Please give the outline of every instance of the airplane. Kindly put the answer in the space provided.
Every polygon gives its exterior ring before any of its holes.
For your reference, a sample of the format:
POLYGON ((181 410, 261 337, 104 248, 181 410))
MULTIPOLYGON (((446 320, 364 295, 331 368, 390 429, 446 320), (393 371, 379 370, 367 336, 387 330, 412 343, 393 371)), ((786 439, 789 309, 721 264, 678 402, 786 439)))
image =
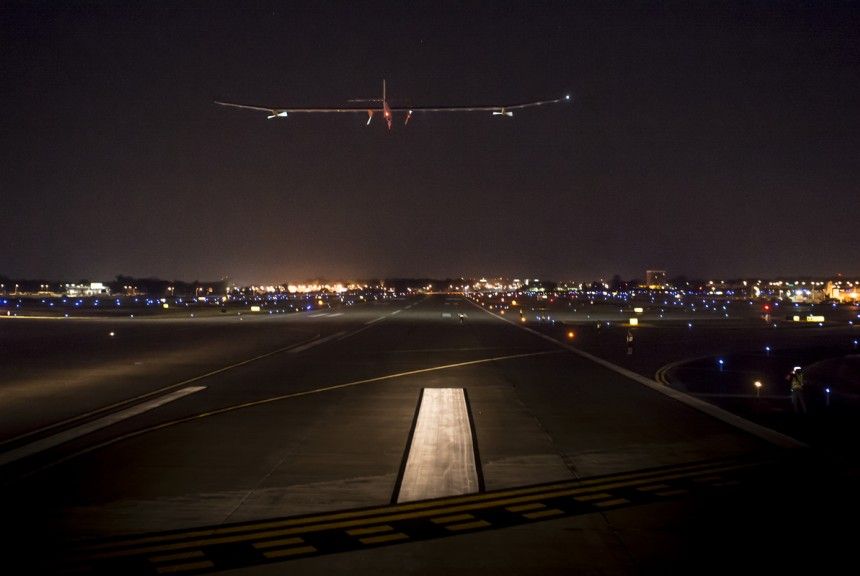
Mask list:
POLYGON ((266 112, 268 119, 286 118, 292 113, 367 113, 368 117, 366 125, 370 125, 375 113, 381 112, 390 131, 393 121, 394 113, 405 112, 404 127, 408 123, 414 113, 429 112, 490 112, 495 116, 502 116, 513 117, 513 110, 518 110, 568 101, 572 98, 568 94, 561 98, 508 105, 462 106, 430 106, 408 107, 392 107, 389 103, 386 93, 386 82, 383 78, 382 83, 382 99, 350 100, 350 102, 367 102, 380 103, 375 106, 341 107, 323 107, 301 108, 257 106, 227 102, 215 101, 217 105, 266 112))

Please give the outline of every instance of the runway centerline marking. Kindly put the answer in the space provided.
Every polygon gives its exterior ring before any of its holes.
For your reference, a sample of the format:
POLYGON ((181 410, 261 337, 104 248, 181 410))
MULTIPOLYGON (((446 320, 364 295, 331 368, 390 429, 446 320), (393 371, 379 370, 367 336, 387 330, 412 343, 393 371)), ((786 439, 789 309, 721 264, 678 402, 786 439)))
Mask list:
POLYGON ((0 466, 4 465, 46 450, 127 419, 141 414, 194 393, 204 390, 206 386, 191 386, 180 389, 158 398, 131 407, 126 409, 103 417, 88 423, 80 425, 0 454, 0 466))

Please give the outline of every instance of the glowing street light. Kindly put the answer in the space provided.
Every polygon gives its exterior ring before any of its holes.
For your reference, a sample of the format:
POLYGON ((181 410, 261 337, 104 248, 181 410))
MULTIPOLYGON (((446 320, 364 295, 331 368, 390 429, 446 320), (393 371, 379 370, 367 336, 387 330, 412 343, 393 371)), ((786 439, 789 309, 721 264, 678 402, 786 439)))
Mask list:
POLYGON ((762 382, 760 381, 756 381, 755 380, 754 385, 756 389, 756 397, 758 398, 760 397, 760 393, 762 386, 762 382))

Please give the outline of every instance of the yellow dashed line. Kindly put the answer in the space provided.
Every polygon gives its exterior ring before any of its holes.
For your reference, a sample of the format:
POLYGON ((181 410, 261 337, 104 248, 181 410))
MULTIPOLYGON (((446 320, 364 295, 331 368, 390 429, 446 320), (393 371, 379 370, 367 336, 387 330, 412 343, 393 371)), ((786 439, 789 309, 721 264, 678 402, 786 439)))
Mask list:
POLYGON ((302 538, 288 538, 258 542, 253 544, 254 548, 261 549, 300 544, 304 542, 302 538))
POLYGON ((371 527, 348 530, 347 533, 352 536, 354 536, 384 532, 389 532, 393 530, 392 526, 384 525, 382 526, 375 526, 371 527))
POLYGON ((612 498, 612 495, 608 493, 599 493, 595 494, 576 495, 575 499, 580 501, 587 502, 608 498, 612 498))
POLYGON ((606 507, 629 503, 627 499, 619 498, 610 500, 595 503, 596 506, 601 507, 606 507))
POLYGON ((523 514, 523 516, 529 519, 536 519, 554 516, 562 515, 565 513, 561 510, 555 509, 547 509, 523 514))
MULTIPOLYGON (((425 502, 378 509, 390 514, 367 518, 368 511, 345 512, 302 519, 287 519, 240 526, 191 531, 178 535, 141 537, 125 541, 91 545, 78 549, 76 556, 79 561, 137 555, 159 554, 168 555, 173 551, 193 551, 202 547, 235 542, 245 542, 281 536, 292 536, 337 529, 355 529, 370 524, 427 518, 437 523, 456 521, 467 512, 489 508, 527 506, 532 510, 545 506, 535 501, 570 496, 581 502, 592 502, 601 507, 630 503, 625 499, 614 499, 610 493, 595 491, 619 488, 637 488, 636 484, 653 486, 658 483, 680 478, 691 480, 704 477, 712 480, 719 473, 757 466, 762 463, 741 464, 701 464, 663 472, 631 473, 608 479, 597 479, 452 498, 440 507, 439 502, 425 502), (194 540, 155 543, 166 538, 179 538, 191 536, 202 536, 194 540), (331 521, 314 524, 313 520, 324 518, 331 521), (262 527, 279 528, 252 532, 262 527), (594 501, 607 498, 612 500, 598 503, 594 501), (139 546, 145 542, 152 543, 148 546, 139 546)), ((481 521, 447 527, 451 530, 463 530, 485 526, 481 521)))
MULTIPOLYGON (((725 470, 739 469, 758 465, 762 463, 735 464, 707 462, 681 466, 673 469, 657 471, 633 472, 616 475, 610 478, 597 478, 566 482, 555 485, 523 488, 451 498, 447 503, 453 506, 460 504, 472 505, 480 503, 490 506, 494 505, 494 500, 535 495, 540 498, 547 492, 571 489, 577 492, 603 488, 602 484, 608 484, 612 487, 647 481, 650 476, 656 481, 667 479, 689 477, 710 473, 709 478, 714 478, 713 472, 725 470)), ((119 542, 96 543, 83 546, 77 551, 81 554, 91 551, 122 547, 127 549, 120 554, 128 554, 127 547, 139 546, 172 540, 178 537, 206 539, 208 543, 219 544, 224 540, 208 540, 217 535, 302 525, 320 521, 350 520, 390 511, 402 513, 412 511, 416 512, 439 506, 438 502, 418 502, 413 504, 400 505, 395 508, 380 508, 368 511, 350 511, 314 516, 309 518, 276 520, 247 525, 222 527, 190 531, 177 535, 142 536, 119 542)), ((132 552, 138 554, 163 548, 163 545, 137 549, 132 552)), ((255 538, 254 534, 237 536, 237 540, 255 538)), ((111 557, 103 556, 87 556, 90 557, 111 557)))
POLYGON ((449 525, 445 527, 450 531, 457 531, 486 527, 491 525, 489 522, 482 520, 477 521, 459 524, 449 525))
POLYGON ((317 552, 316 548, 312 546, 301 546, 303 547, 289 548, 264 552, 264 556, 269 559, 286 557, 301 554, 317 552))
POLYGON ((531 504, 527 504, 507 507, 506 510, 510 512, 516 513, 531 510, 541 509, 547 507, 541 503, 533 503, 531 504))
POLYGON ((204 557, 204 553, 198 549, 194 551, 156 556, 150 558, 150 561, 156 563, 163 562, 167 562, 192 558, 204 557))
POLYGON ((408 539, 408 536, 402 533, 394 533, 378 536, 368 537, 358 539, 364 544, 375 544, 399 540, 408 539))
POLYGON ((213 568, 214 564, 208 560, 202 561, 166 566, 157 567, 157 572, 160 574, 167 574, 202 569, 213 568))
POLYGON ((432 518, 431 521, 436 524, 448 524, 448 523, 474 519, 474 516, 470 514, 459 514, 457 515, 453 515, 435 518, 432 518))

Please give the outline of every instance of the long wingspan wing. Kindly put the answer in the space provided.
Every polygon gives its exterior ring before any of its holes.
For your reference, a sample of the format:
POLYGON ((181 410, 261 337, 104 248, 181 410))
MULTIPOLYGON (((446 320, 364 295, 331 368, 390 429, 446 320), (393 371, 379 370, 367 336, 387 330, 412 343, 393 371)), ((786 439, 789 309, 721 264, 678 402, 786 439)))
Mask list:
POLYGON ((480 111, 497 112, 501 113, 507 111, 522 109, 563 102, 570 100, 570 96, 567 95, 561 98, 508 105, 489 105, 467 106, 427 106, 405 107, 392 107, 390 111, 395 112, 475 112, 480 111))
MULTIPOLYGON (((442 106, 390 107, 391 112, 477 112, 482 111, 503 114, 510 111, 558 103, 570 100, 570 95, 558 99, 538 101, 508 105, 451 106, 442 106)), ((285 116, 289 113, 366 113, 370 111, 383 111, 382 106, 329 108, 301 108, 257 106, 218 101, 214 103, 224 106, 266 112, 271 117, 285 116)))
POLYGON ((334 108, 301 108, 256 106, 218 101, 215 101, 216 104, 224 106, 266 112, 272 115, 277 115, 282 112, 291 113, 366 113, 368 110, 381 111, 383 107, 364 107, 358 108, 354 107, 334 108))

